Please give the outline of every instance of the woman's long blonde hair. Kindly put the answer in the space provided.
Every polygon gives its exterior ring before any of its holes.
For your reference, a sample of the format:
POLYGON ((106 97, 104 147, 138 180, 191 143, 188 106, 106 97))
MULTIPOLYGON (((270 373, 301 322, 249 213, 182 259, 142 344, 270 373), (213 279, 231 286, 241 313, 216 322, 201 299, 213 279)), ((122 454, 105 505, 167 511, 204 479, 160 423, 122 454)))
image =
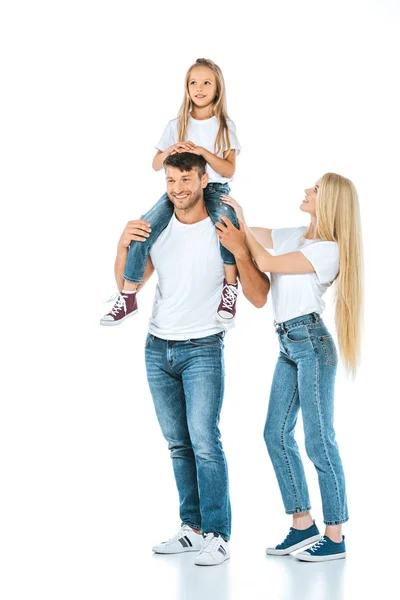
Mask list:
POLYGON ((336 304, 335 319, 338 337, 339 348, 346 370, 354 376, 359 362, 363 305, 363 268, 361 222, 357 191, 350 180, 335 173, 327 173, 322 177, 317 194, 316 209, 316 232, 310 225, 303 237, 308 239, 312 238, 327 241, 333 241, 338 242, 340 266, 336 282, 335 299, 336 304))
POLYGON ((179 119, 178 131, 179 141, 186 141, 189 117, 190 113, 193 108, 193 103, 190 97, 189 90, 189 83, 191 71, 196 67, 207 67, 215 74, 216 80, 216 93, 213 104, 213 114, 219 119, 219 128, 215 142, 214 149, 216 154, 222 151, 230 151, 230 141, 227 121, 228 117, 227 112, 225 87, 223 75, 221 69, 212 61, 208 59, 200 58, 189 68, 185 78, 185 89, 184 98, 178 115, 179 119))

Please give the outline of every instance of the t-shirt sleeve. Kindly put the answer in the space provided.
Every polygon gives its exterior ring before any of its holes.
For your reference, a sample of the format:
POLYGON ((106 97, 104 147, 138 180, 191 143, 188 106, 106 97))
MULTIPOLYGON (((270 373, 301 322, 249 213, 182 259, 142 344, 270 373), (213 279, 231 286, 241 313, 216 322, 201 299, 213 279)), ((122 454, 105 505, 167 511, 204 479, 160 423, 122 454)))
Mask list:
POLYGON ((282 245, 289 240, 294 237, 300 237, 305 230, 305 228, 279 228, 277 229, 272 229, 272 234, 273 247, 275 254, 280 253, 286 251, 283 249, 282 251, 282 245))
POLYGON ((227 121, 227 122, 231 149, 236 151, 236 155, 238 156, 240 154, 241 148, 237 135, 236 128, 235 124, 230 120, 227 121))
POLYGON ((155 147, 163 152, 172 145, 178 142, 177 120, 171 120, 167 125, 159 141, 155 147))
POLYGON ((337 275, 339 270, 339 250, 337 242, 323 241, 319 241, 308 245, 301 249, 300 250, 309 261, 310 261, 321 284, 327 284, 333 282, 337 275))

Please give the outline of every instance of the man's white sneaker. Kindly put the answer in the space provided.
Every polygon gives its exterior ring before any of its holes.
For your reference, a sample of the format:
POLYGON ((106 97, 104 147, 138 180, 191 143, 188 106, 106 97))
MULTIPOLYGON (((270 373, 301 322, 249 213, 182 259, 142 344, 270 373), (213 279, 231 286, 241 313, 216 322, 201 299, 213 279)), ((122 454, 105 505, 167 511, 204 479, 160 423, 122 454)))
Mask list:
POLYGON ((210 566, 222 564, 222 563, 230 558, 228 543, 219 535, 212 533, 208 533, 204 538, 202 547, 194 562, 195 565, 202 566, 210 566))
POLYGON ((183 525, 177 534, 173 538, 152 547, 152 551, 156 553, 165 554, 170 554, 186 552, 197 552, 202 548, 203 536, 194 532, 192 528, 187 525, 183 525))

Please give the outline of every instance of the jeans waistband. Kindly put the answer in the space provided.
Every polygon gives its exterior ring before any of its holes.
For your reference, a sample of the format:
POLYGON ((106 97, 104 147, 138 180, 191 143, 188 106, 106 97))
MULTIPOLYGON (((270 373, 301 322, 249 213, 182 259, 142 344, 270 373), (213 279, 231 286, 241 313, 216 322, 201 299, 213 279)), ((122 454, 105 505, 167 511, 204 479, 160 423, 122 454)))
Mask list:
POLYGON ((301 325, 320 323, 323 325, 323 322, 319 314, 314 312, 309 314, 304 315, 279 323, 274 320, 274 325, 277 332, 282 331, 287 331, 296 326, 301 325))

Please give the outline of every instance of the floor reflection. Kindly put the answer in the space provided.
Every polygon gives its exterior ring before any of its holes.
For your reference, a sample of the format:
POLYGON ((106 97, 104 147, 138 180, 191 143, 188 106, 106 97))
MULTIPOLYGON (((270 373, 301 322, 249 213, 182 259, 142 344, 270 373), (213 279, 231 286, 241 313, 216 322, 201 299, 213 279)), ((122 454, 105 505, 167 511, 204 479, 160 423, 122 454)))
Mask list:
POLYGON ((279 579, 282 600, 344 600, 344 582, 345 576, 346 560, 338 560, 315 563, 300 561, 294 558, 294 556, 278 557, 268 556, 267 561, 268 571, 276 571, 279 579))

